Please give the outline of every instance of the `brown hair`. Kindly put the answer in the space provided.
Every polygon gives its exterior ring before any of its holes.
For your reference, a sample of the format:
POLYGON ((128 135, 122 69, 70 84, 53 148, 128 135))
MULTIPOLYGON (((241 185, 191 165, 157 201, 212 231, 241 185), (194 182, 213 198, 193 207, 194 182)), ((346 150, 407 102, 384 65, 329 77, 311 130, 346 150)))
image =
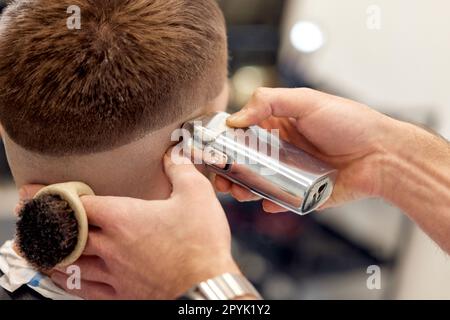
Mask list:
POLYGON ((207 103, 219 94, 226 80, 227 51, 225 29, 223 16, 215 0, 48 0, 20 1, 13 2, 4 12, 0 26, 0 122, 12 140, 28 150, 51 155, 83 154, 108 150, 130 142, 181 118, 207 103), (81 9, 81 29, 69 29, 66 23, 70 15, 66 9, 74 4, 81 9))

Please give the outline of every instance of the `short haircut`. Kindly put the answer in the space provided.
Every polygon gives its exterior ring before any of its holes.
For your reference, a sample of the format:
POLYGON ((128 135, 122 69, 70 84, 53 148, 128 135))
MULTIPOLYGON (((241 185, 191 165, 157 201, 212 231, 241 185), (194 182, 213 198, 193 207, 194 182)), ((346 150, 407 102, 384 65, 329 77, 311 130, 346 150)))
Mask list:
POLYGON ((19 0, 13 2, 5 9, 0 25, 0 122, 11 139, 27 150, 54 156, 95 153, 119 147, 178 120, 206 104, 220 94, 227 77, 227 49, 225 23, 222 13, 215 0, 19 0), (69 7, 76 5, 80 8, 81 29, 68 28, 67 21, 71 16, 69 7))

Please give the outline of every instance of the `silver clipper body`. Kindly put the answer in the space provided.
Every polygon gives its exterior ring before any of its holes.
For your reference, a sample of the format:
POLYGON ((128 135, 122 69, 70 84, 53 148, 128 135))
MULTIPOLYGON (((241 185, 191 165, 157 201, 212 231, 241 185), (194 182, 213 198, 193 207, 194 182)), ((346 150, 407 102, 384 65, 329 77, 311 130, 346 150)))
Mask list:
POLYGON ((331 196, 337 171, 326 164, 294 146, 280 139, 274 134, 258 126, 253 126, 244 130, 240 129, 231 129, 226 124, 226 120, 230 115, 226 113, 213 113, 188 122, 183 125, 183 129, 188 130, 189 138, 183 140, 183 149, 188 151, 196 164, 204 164, 211 171, 246 188, 255 194, 271 201, 291 211, 301 215, 307 214, 323 205, 331 196))

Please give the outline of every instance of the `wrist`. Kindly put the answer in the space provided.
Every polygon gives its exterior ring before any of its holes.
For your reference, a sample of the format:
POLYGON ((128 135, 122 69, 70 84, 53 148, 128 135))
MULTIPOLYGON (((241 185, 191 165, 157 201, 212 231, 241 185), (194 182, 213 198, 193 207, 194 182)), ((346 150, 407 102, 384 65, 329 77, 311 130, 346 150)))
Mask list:
POLYGON ((390 137, 383 146, 383 155, 379 163, 380 179, 380 187, 377 192, 378 196, 399 207, 409 213, 411 211, 409 207, 414 206, 415 202, 420 200, 423 205, 429 202, 433 202, 438 197, 437 193, 449 191, 443 186, 448 185, 448 173, 450 169, 450 148, 447 142, 441 138, 419 127, 409 123, 393 120, 390 126, 388 136, 390 137))
POLYGON ((437 243, 447 252, 450 252, 450 241, 448 235, 450 228, 450 220, 448 214, 448 208, 450 208, 450 154, 450 144, 440 137, 423 129, 407 123, 398 123, 397 142, 388 146, 382 171, 382 187, 380 194, 384 199, 398 207, 414 221, 437 243))
POLYGON ((401 131, 401 122, 383 115, 376 123, 376 127, 372 129, 374 138, 368 148, 369 152, 365 159, 365 164, 360 172, 366 173, 364 181, 357 190, 366 197, 374 197, 385 198, 385 194, 389 194, 388 189, 398 181, 394 181, 390 171, 395 165, 397 150, 398 146, 403 144, 402 140, 404 135, 401 131))
POLYGON ((378 153, 377 162, 374 166, 377 180, 374 196, 382 198, 389 201, 392 201, 391 197, 396 186, 399 182, 399 175, 394 174, 400 172, 398 167, 402 162, 401 158, 405 156, 403 154, 405 146, 409 144, 407 141, 409 138, 409 128, 406 128, 405 123, 388 117, 380 130, 384 133, 380 139, 378 145, 378 153))
POLYGON ((409 163, 414 154, 420 152, 416 142, 412 141, 416 138, 418 128, 408 123, 402 122, 391 118, 385 129, 386 134, 382 145, 382 156, 377 166, 379 173, 379 187, 376 196, 380 197, 393 204, 397 204, 398 198, 398 192, 406 190, 403 188, 409 188, 409 185, 403 186, 407 178, 414 170, 409 163))
POLYGON ((178 282, 178 285, 176 290, 177 294, 176 296, 180 296, 184 294, 193 287, 204 281, 208 280, 227 273, 238 275, 243 275, 230 253, 229 255, 225 254, 226 255, 212 255, 208 257, 204 257, 202 260, 193 259, 186 264, 186 272, 178 282))
POLYGON ((187 298, 194 300, 263 300, 259 293, 246 277, 240 274, 225 273, 201 282, 191 288, 185 295, 187 298))

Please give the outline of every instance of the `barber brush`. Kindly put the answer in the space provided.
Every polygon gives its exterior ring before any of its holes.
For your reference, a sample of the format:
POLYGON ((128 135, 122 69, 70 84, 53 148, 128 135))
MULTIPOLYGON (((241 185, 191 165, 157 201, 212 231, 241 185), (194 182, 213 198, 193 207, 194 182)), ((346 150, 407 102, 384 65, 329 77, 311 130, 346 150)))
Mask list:
POLYGON ((74 263, 81 255, 86 245, 88 234, 88 219, 80 197, 86 195, 94 195, 92 189, 84 183, 78 182, 70 182, 51 185, 40 190, 31 201, 26 202, 19 213, 19 219, 16 225, 16 244, 22 256, 34 267, 42 271, 47 271, 57 267, 66 267, 74 263))

